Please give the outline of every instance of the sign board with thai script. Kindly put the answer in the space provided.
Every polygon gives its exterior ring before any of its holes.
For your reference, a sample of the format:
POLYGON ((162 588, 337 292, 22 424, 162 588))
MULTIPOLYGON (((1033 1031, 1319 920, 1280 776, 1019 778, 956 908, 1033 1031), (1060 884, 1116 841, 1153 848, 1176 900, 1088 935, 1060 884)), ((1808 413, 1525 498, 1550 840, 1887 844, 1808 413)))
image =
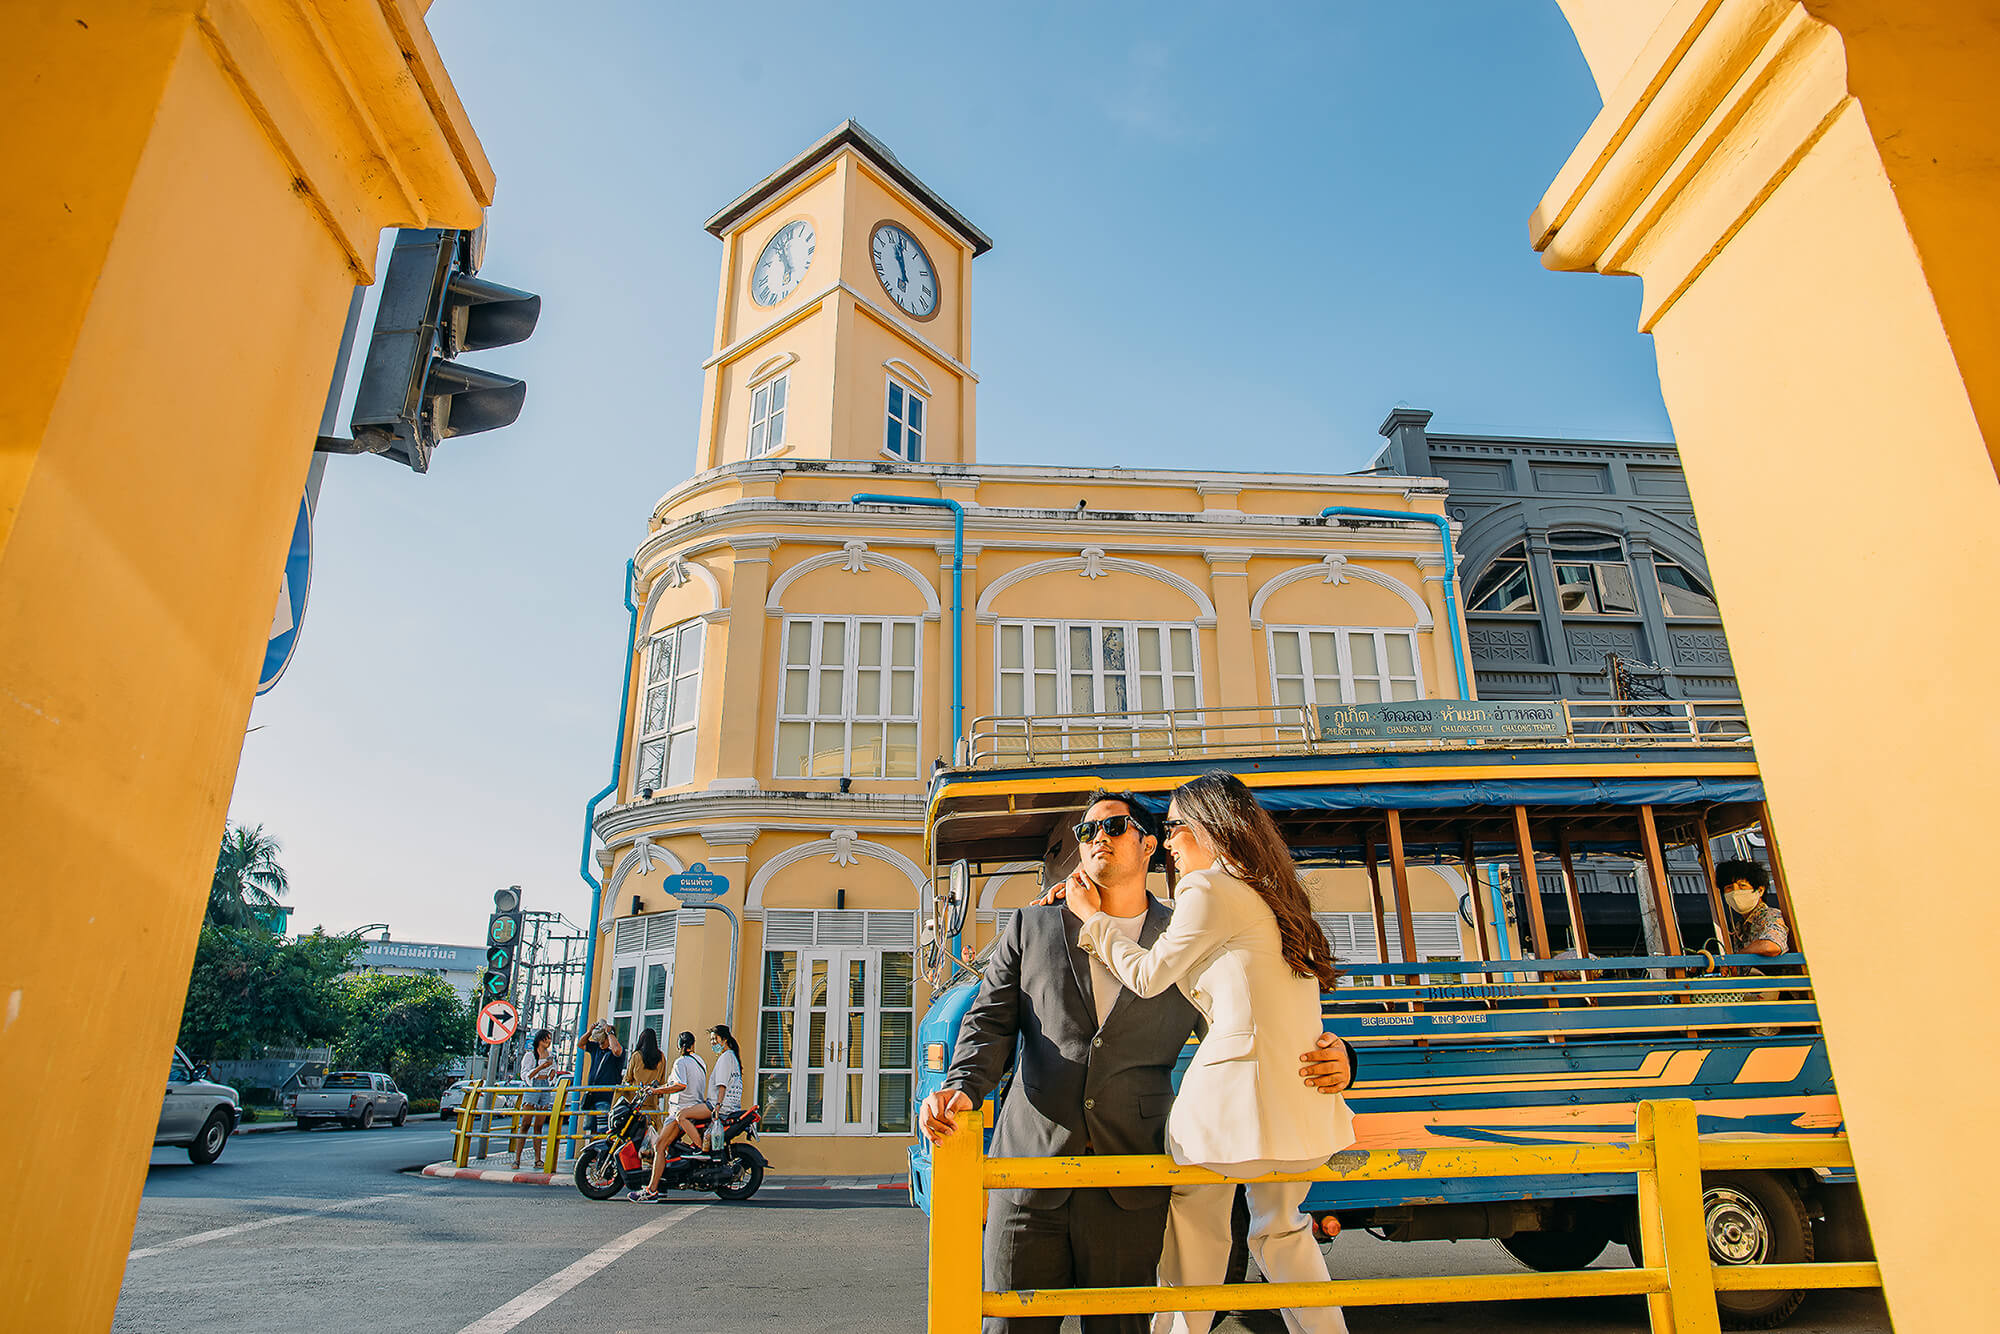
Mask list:
POLYGON ((1565 712, 1559 702, 1535 701, 1476 701, 1430 699, 1382 703, 1318 706, 1317 714, 1321 741, 1414 740, 1564 739, 1568 734, 1565 712))
POLYGON ((661 887, 665 892, 674 895, 684 904, 707 903, 723 895, 728 890, 728 882, 725 877, 709 872, 704 864, 697 862, 681 873, 667 875, 662 878, 661 887))

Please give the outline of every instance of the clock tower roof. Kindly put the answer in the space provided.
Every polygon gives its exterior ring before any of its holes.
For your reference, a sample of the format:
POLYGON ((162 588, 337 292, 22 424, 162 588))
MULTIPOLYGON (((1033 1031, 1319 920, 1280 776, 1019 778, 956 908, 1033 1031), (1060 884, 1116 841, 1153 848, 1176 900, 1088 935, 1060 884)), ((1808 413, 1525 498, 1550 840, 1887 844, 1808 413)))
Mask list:
POLYGON ((992 241, 939 195, 903 166, 883 143, 850 118, 709 219, 704 230, 720 238, 790 184, 847 147, 860 154, 897 185, 914 197, 944 225, 971 246, 974 258, 992 249, 992 241))

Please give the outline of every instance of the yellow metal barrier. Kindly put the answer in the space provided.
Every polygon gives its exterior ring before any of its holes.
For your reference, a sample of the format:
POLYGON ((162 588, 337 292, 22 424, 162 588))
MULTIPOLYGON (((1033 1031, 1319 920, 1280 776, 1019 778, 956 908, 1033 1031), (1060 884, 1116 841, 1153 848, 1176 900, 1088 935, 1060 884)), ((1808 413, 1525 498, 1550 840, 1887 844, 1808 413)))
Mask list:
MULTIPOLYGON (((571 1078, 565 1075, 556 1082, 548 1110, 521 1106, 524 1098, 537 1090, 516 1085, 488 1086, 476 1082, 468 1087, 457 1114, 452 1161, 458 1168, 470 1165, 473 1141, 535 1136, 537 1122, 544 1122, 539 1131, 546 1138, 540 1168, 553 1176, 558 1170, 565 1144, 573 1149, 596 1136, 589 1128, 563 1128, 570 1122, 584 1122, 598 1112, 568 1106, 574 1089, 571 1078), (493 1128, 492 1121, 503 1121, 507 1124, 493 1128), (489 1124, 483 1127, 475 1123, 483 1120, 489 1124)), ((638 1090, 638 1085, 620 1085, 612 1088, 587 1090, 609 1092, 616 1098, 638 1090)))
POLYGON ((1881 1286, 1880 1270, 1871 1262, 1716 1267, 1712 1263, 1703 1222, 1702 1171, 1852 1166, 1845 1138, 1759 1142, 1700 1139, 1691 1100, 1641 1102, 1633 1141, 1612 1144, 1340 1153, 1315 1172, 1255 1178, 1264 1181, 1370 1181, 1594 1173, 1633 1173, 1639 1186, 1640 1250, 1648 1263, 1631 1269, 1270 1284, 984 1291, 980 1230, 985 1190, 1056 1186, 1091 1187, 1222 1183, 1235 1180, 1161 1156, 1099 1156, 1035 1159, 988 1159, 983 1151, 982 1113, 961 1113, 961 1131, 932 1146, 929 1327, 933 1334, 973 1334, 984 1316, 1049 1316, 1145 1312, 1383 1305, 1644 1294, 1654 1334, 1718 1334, 1716 1291, 1881 1286))

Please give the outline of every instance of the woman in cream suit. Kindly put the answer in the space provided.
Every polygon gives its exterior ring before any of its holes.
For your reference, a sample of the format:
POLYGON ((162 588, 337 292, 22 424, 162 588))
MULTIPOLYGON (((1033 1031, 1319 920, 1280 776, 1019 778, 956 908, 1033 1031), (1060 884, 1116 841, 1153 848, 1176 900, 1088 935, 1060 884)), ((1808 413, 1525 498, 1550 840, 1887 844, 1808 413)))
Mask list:
MULTIPOLYGON (((1296 1053, 1310 1048, 1322 1032, 1320 994, 1334 984, 1333 960, 1277 825, 1238 778, 1219 772, 1204 775, 1176 789, 1165 822, 1166 848, 1180 871, 1171 921, 1148 951, 1117 929, 1085 876, 1071 878, 1066 896, 1083 923, 1079 941, 1129 989, 1146 998, 1178 985, 1209 1024, 1169 1113, 1165 1141, 1176 1162, 1198 1164, 1234 1177, 1312 1170, 1352 1142, 1351 1116, 1342 1097, 1325 1095, 1298 1079, 1296 1053)), ((1220 1284, 1226 1275, 1234 1188, 1229 1185, 1175 1186, 1160 1268, 1161 1282, 1171 1286, 1220 1284)), ((1271 1282, 1325 1281, 1329 1273, 1300 1205, 1309 1187, 1301 1182, 1249 1184, 1250 1246, 1264 1275, 1271 1282)), ((1347 1329, 1338 1307, 1287 1309, 1284 1318, 1291 1331, 1342 1334, 1347 1329)), ((1212 1312, 1164 1313, 1155 1321, 1155 1333, 1196 1334, 1211 1327, 1212 1312)))

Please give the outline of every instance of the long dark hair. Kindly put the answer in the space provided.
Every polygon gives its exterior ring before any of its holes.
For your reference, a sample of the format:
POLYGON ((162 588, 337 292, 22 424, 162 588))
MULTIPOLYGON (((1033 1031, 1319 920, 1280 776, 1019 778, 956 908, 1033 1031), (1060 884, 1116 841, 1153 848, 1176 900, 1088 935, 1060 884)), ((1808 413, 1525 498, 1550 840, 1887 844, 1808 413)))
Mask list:
POLYGON ((1276 917, 1284 959, 1296 975, 1316 978, 1322 990, 1332 990, 1338 976, 1327 941, 1312 916, 1309 898, 1276 822, 1237 776, 1214 770, 1176 788, 1172 799, 1184 821, 1198 828, 1231 871, 1255 889, 1276 917))
POLYGON ((710 1035, 720 1039, 738 1059, 740 1065, 740 1048, 729 1027, 723 1024, 715 1024, 709 1030, 710 1035))
POLYGON ((634 1046, 634 1053, 642 1067, 649 1069, 663 1064, 664 1058, 656 1031, 651 1027, 646 1027, 641 1032, 634 1046))

